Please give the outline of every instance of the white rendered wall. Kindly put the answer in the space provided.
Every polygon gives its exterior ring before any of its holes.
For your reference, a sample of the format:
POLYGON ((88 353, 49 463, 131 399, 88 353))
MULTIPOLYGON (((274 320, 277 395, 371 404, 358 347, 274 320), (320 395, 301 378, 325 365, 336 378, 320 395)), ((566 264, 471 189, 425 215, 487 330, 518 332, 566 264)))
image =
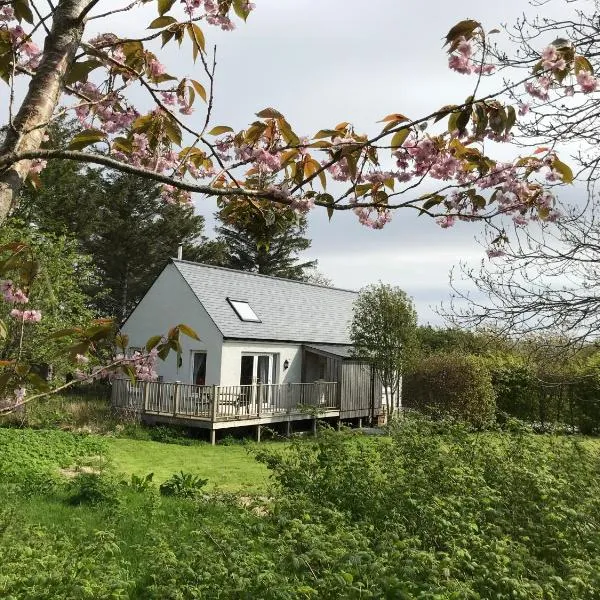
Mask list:
MULTIPOLYGON (((172 327, 181 323, 188 325, 197 333, 201 341, 197 341, 181 335, 183 365, 177 370, 175 355, 172 351, 166 361, 158 361, 158 374, 166 381, 179 381, 191 384, 191 364, 193 351, 206 351, 207 357, 206 385, 220 384, 222 335, 186 282, 173 264, 169 264, 157 279, 122 327, 122 331, 129 336, 129 346, 142 347, 151 336, 165 333, 172 327)), ((238 384, 239 382, 239 363, 238 365, 238 384)))
POLYGON ((301 383, 302 356, 301 345, 272 342, 259 342, 224 340, 222 348, 221 371, 221 385, 240 385, 241 357, 243 353, 258 353, 277 354, 276 377, 273 383, 301 383), (290 362, 288 369, 284 370, 283 365, 286 360, 290 362))

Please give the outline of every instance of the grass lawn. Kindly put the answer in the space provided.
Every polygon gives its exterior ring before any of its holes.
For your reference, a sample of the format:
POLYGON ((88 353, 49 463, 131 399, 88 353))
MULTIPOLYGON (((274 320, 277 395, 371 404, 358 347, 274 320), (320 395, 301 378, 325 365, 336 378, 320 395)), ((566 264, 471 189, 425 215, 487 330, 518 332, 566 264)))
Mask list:
POLYGON ((196 473, 209 480, 209 488, 218 488, 229 491, 239 491, 260 492, 266 489, 268 481, 268 472, 265 466, 257 462, 245 446, 212 446, 208 444, 200 444, 188 446, 122 438, 108 438, 107 442, 109 447, 108 453, 117 471, 126 474, 129 478, 130 474, 143 475, 153 472, 155 482, 160 483, 176 472, 182 471, 196 473))

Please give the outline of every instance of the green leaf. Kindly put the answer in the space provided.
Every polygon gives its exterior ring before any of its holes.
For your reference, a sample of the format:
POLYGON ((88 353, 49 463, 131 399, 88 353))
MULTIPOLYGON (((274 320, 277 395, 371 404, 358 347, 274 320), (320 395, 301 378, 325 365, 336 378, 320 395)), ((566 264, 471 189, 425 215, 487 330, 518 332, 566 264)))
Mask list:
POLYGON ((313 139, 320 139, 330 137, 334 138, 335 137, 342 137, 341 131, 336 130, 325 129, 318 131, 313 137, 313 139))
POLYGON ((428 198, 423 204, 422 209, 427 210, 431 208, 440 204, 445 198, 444 196, 437 194, 436 195, 430 196, 428 198))
POLYGON ((149 338, 145 346, 147 351, 149 351, 156 347, 160 342, 162 338, 162 336, 158 335, 156 335, 149 338))
POLYGON ((158 0, 158 11, 160 16, 162 16, 166 14, 172 7, 175 2, 175 0, 158 0))
POLYGON ((192 41, 193 49, 193 58, 195 62, 199 51, 205 52, 205 38, 203 33, 201 29, 194 23, 190 23, 186 29, 189 36, 192 41))
POLYGON ((210 135, 217 136, 228 132, 232 132, 234 131, 232 127, 227 126, 219 125, 221 126, 216 126, 211 129, 208 133, 208 135, 210 135))
POLYGON ((410 129, 406 128, 408 129, 403 129, 395 133, 392 138, 390 144, 393 148, 397 148, 401 146, 406 140, 410 133, 410 129))
POLYGON ((106 140, 107 134, 97 129, 88 129, 79 133, 73 137, 68 147, 72 150, 80 150, 90 145, 106 140))
POLYGON ((456 128, 461 134, 465 131, 471 117, 472 111, 470 107, 468 107, 461 111, 456 120, 456 128))
POLYGON ((28 23, 33 24, 34 19, 33 14, 29 6, 28 0, 16 0, 12 2, 12 7, 17 18, 20 23, 23 19, 28 23))
POLYGON ((167 27, 175 23, 178 23, 176 19, 170 16, 160 16, 152 21, 148 27, 148 29, 155 29, 167 27))
POLYGON ((280 112, 273 108, 268 107, 262 110, 255 114, 260 118, 274 118, 281 119, 285 117, 280 112))
POLYGON ((574 175, 572 169, 566 164, 561 161, 557 158, 555 158, 552 164, 553 169, 557 171, 561 176, 564 183, 572 183, 574 180, 574 175))
POLYGON ((207 100, 207 94, 205 89, 198 81, 194 80, 189 80, 197 94, 206 102, 207 100))
POLYGON ((240 18, 246 21, 250 13, 251 12, 247 9, 248 3, 246 0, 233 0, 233 8, 236 15, 240 18))
POLYGON ((88 61, 77 62, 73 63, 65 77, 65 84, 72 84, 76 82, 86 82, 88 78, 89 73, 100 66, 101 66, 101 62, 94 60, 86 60, 88 61))
POLYGON ((170 141, 179 146, 181 146, 182 140, 182 135, 180 127, 178 126, 176 122, 169 119, 164 121, 165 132, 170 141))
POLYGON ((594 72, 593 67, 589 60, 583 56, 579 55, 574 58, 574 69, 576 74, 578 74, 582 71, 589 71, 592 75, 594 72))
POLYGON ((200 341, 200 339, 196 332, 190 327, 184 324, 180 324, 176 327, 178 327, 179 331, 188 337, 189 337, 195 340, 200 341))
POLYGON ((509 133, 512 127, 513 127, 517 120, 515 108, 512 106, 508 106, 506 110, 507 118, 505 129, 505 133, 509 133))
POLYGON ((475 30, 480 27, 480 22, 469 19, 461 21, 451 28, 446 37, 446 43, 451 45, 449 52, 452 52, 458 39, 462 37, 468 39, 472 38, 475 30))

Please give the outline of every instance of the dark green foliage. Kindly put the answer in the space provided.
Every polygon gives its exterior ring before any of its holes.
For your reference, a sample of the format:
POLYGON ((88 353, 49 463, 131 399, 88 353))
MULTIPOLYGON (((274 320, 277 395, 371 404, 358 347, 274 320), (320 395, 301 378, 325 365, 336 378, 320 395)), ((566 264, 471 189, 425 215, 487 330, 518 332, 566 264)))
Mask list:
MULTIPOLYGON (((81 253, 92 257, 97 275, 96 280, 87 282, 84 288, 96 313, 105 316, 124 317, 142 297, 169 259, 176 256, 178 245, 183 243, 185 252, 195 253, 195 247, 202 244, 204 218, 194 214, 193 207, 167 204, 160 196, 160 187, 153 182, 124 174, 114 174, 68 161, 51 161, 41 174, 42 185, 39 189, 25 188, 21 191, 20 206, 16 214, 28 223, 34 223, 40 231, 68 235, 76 239, 81 253)), ((58 123, 51 133, 58 143, 71 137, 73 132, 69 123, 58 123)))
MULTIPOLYGON (((527 434, 472 434, 463 426, 403 418, 386 438, 374 438, 325 432, 315 440, 299 441, 283 446, 274 445, 259 455, 273 470, 274 486, 269 500, 243 498, 219 494, 189 499, 163 496, 121 485, 115 487, 121 502, 100 501, 95 504, 67 505, 59 494, 23 498, 0 479, 0 553, 2 557, 0 597, 10 599, 104 599, 127 598, 132 600, 253 599, 270 600, 375 598, 440 600, 510 598, 549 600, 596 600, 600 586, 600 490, 598 447, 588 441, 527 434)), ((64 439, 47 437, 48 462, 55 449, 64 458, 64 439)), ((87 479, 85 490, 95 491, 105 478, 87 479)))
POLYGON ((129 487, 133 490, 137 492, 145 492, 150 490, 154 488, 153 482, 154 473, 150 473, 144 476, 139 476, 135 474, 132 474, 129 482, 123 480, 122 484, 129 487))
POLYGON ((206 486, 208 480, 192 473, 186 473, 182 471, 172 475, 169 479, 162 483, 159 488, 160 494, 164 496, 171 496, 185 498, 192 498, 197 496, 202 488, 206 486))
POLYGON ((92 505, 103 503, 109 503, 113 505, 119 502, 119 490, 118 483, 110 477, 103 474, 92 472, 82 472, 73 477, 67 486, 67 496, 66 500, 68 504, 75 505, 87 504, 92 505))
POLYGON ((494 421, 495 413, 495 395, 489 372, 480 358, 453 352, 442 354, 433 354, 422 359, 405 377, 403 383, 403 405, 409 408, 414 408, 424 412, 449 416, 465 420, 478 427, 485 427, 494 421))
MULTIPOLYGON (((37 366, 39 374, 45 375, 47 365, 52 363, 55 373, 59 374, 68 368, 66 359, 58 356, 56 340, 48 339, 51 333, 66 327, 74 327, 89 323, 93 316, 84 290, 95 281, 95 275, 89 257, 80 255, 76 240, 68 236, 39 231, 16 219, 11 219, 0 228, 0 245, 19 241, 27 244, 32 248, 34 256, 39 263, 39 272, 28 294, 30 302, 28 306, 42 312, 42 321, 34 325, 25 325, 24 330, 21 359, 37 366)), ((17 354, 20 343, 21 329, 9 315, 12 305, 2 302, 0 306, 0 316, 8 328, 8 336, 0 341, 0 359, 14 359, 17 354)))
POLYGON ((218 238, 216 242, 222 250, 222 255, 215 254, 214 264, 244 271, 249 271, 267 275, 299 280, 309 280, 312 272, 317 265, 317 261, 301 261, 297 255, 311 247, 311 241, 306 237, 307 223, 305 216, 299 218, 292 210, 275 211, 271 208, 267 214, 237 214, 235 218, 225 219, 217 229, 218 238))
POLYGON ((368 360, 384 388, 389 416, 394 416, 394 412, 399 403, 399 393, 403 374, 412 361, 416 348, 417 314, 411 298, 400 288, 380 283, 362 288, 353 306, 353 317, 350 329, 350 337, 357 357, 368 360))

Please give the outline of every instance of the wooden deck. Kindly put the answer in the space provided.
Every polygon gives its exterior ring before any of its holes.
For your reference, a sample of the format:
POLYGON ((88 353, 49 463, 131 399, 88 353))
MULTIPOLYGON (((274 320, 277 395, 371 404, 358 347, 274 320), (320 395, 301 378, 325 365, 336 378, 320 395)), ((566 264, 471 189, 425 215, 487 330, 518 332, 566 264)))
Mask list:
POLYGON ((237 386, 199 386, 174 382, 143 382, 133 383, 128 379, 113 380, 112 403, 115 408, 135 412, 146 422, 179 424, 211 429, 214 442, 214 431, 219 429, 321 418, 340 417, 340 408, 336 382, 243 385, 237 386))

